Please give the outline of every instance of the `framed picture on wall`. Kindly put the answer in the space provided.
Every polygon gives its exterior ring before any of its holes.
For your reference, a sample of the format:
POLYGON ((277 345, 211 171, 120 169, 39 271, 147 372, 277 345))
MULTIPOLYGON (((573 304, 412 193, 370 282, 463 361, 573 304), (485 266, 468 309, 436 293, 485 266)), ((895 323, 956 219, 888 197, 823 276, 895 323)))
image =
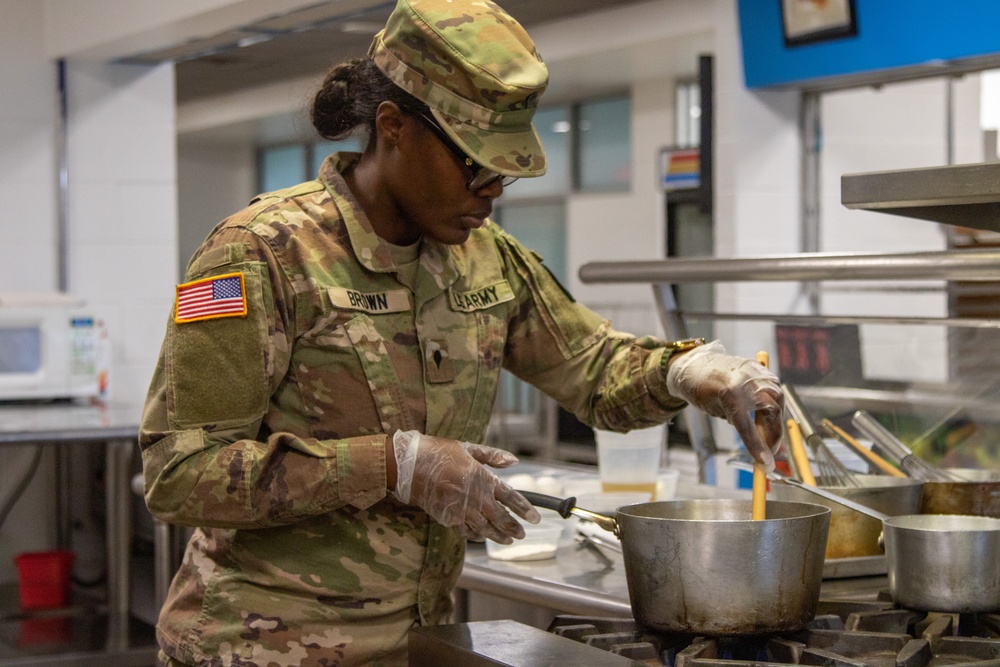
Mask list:
POLYGON ((667 147, 660 150, 660 160, 659 177, 661 190, 666 192, 698 189, 701 185, 701 148, 689 148, 667 147))
POLYGON ((782 17, 784 41, 786 47, 796 46, 857 35, 855 0, 779 0, 782 17))

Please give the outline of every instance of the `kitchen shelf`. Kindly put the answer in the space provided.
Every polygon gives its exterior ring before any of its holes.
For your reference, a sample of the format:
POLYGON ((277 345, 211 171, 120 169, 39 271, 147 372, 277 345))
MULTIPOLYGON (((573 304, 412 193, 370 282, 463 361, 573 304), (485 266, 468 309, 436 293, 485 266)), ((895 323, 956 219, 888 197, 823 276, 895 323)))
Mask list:
MULTIPOLYGON (((734 258, 675 258, 655 261, 593 262, 582 266, 578 274, 584 283, 650 283, 667 339, 685 338, 689 320, 745 320, 749 322, 822 326, 850 323, 861 327, 882 328, 895 326, 910 327, 916 325, 943 328, 948 380, 926 384, 888 380, 850 381, 850 386, 823 386, 823 382, 795 384, 811 408, 832 417, 860 409, 892 415, 909 429, 938 428, 973 418, 980 434, 969 439, 962 456, 991 456, 992 442, 972 453, 967 446, 979 447, 1000 424, 997 396, 1000 391, 999 369, 993 349, 1000 340, 1000 317, 961 316, 821 315, 796 315, 755 313, 683 312, 678 309, 671 286, 688 283, 760 282, 915 281, 960 281, 974 289, 1000 280, 1000 252, 995 248, 974 249, 907 253, 810 253, 734 258)), ((685 410, 682 414, 689 438, 702 466, 717 452, 711 426, 699 411, 685 410)), ((1000 164, 990 164, 987 172, 996 183, 965 189, 965 195, 954 194, 955 209, 969 210, 971 194, 992 191, 1000 208, 1000 164)), ((923 202, 945 207, 944 189, 927 187, 923 202)), ((881 203, 901 202, 884 191, 881 203)), ((901 344, 906 346, 907 328, 900 328, 901 344)), ((941 170, 916 170, 923 177, 941 170)), ((982 180, 984 171, 974 169, 982 180)), ((950 171, 953 178, 962 172, 950 171)), ((874 205, 869 197, 865 206, 874 205)))
POLYGON ((841 202, 846 208, 867 210, 903 216, 957 226, 996 232, 1000 230, 1000 162, 991 162, 875 172, 844 174, 841 178, 841 202))

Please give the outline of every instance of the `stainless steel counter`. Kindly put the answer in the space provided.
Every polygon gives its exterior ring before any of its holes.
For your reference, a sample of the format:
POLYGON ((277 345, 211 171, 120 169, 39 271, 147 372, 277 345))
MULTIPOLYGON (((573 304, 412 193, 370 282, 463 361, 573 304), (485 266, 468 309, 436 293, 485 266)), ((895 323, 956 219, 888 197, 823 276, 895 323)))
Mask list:
POLYGON ((632 613, 629 601, 622 557, 606 548, 583 544, 560 548, 555 559, 530 562, 514 562, 491 560, 482 545, 470 545, 462 575, 459 581, 460 588, 573 614, 630 617, 632 613))
MULTIPOLYGON (((136 628, 137 621, 130 618, 132 497, 131 482, 133 458, 136 452, 141 406, 122 403, 10 403, 0 404, 0 446, 33 445, 57 448, 57 475, 75 446, 87 443, 103 444, 105 460, 106 491, 105 496, 107 555, 107 605, 84 613, 79 608, 66 610, 67 628, 83 627, 80 622, 81 616, 103 618, 101 639, 75 637, 75 642, 41 642, 22 647, 17 641, 8 648, 0 646, 0 667, 20 665, 100 665, 115 664, 121 667, 152 664, 156 654, 150 633, 136 628)), ((0 640, 7 630, 20 637, 36 618, 18 612, 17 606, 6 605, 5 616, 0 622, 0 640)), ((43 614, 46 619, 59 617, 60 611, 43 614)), ((65 535, 60 536, 61 547, 70 547, 65 535)), ((65 503, 64 489, 57 487, 56 492, 62 495, 61 506, 65 503)))
POLYGON ((0 446, 7 445, 40 444, 46 445, 69 444, 83 442, 106 442, 112 440, 130 440, 134 445, 137 437, 142 406, 123 403, 107 402, 80 403, 68 402, 34 403, 30 402, 0 403, 0 446))

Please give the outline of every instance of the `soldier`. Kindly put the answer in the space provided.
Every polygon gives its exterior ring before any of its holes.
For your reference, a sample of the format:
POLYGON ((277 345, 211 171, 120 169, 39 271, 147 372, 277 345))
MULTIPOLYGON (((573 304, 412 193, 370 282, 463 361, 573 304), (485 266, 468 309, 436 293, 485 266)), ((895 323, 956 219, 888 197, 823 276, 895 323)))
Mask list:
POLYGON ((734 423, 755 457, 773 467, 770 449, 779 439, 781 392, 775 377, 754 362, 727 355, 718 343, 694 347, 624 334, 568 296, 535 255, 489 220, 493 202, 517 178, 543 175, 546 157, 530 122, 549 75, 529 36, 501 7, 484 0, 400 0, 366 58, 341 63, 329 72, 312 105, 313 123, 323 137, 338 140, 360 126, 369 134, 364 153, 328 156, 316 180, 261 196, 216 227, 193 257, 177 296, 144 412, 141 439, 147 505, 155 517, 194 529, 156 629, 164 665, 288 666, 405 664, 407 630, 446 619, 468 539, 507 543, 524 536, 516 516, 537 523, 538 512, 487 468, 515 464, 514 455, 482 445, 503 367, 535 386, 594 428, 622 431, 664 423, 688 403, 734 423), (770 415, 766 443, 759 437, 749 415, 755 408, 770 415))

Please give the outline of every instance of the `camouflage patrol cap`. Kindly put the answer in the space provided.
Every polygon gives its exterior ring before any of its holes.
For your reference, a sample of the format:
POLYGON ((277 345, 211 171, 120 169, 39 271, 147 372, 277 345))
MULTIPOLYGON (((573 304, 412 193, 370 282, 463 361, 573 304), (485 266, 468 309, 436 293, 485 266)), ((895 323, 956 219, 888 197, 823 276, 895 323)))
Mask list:
POLYGON ((426 104, 447 134, 472 158, 485 167, 506 176, 525 177, 545 174, 546 162, 543 147, 531 122, 539 99, 548 82, 548 71, 526 31, 499 6, 487 0, 399 0, 383 30, 375 36, 368 54, 379 68, 396 84, 426 104))

